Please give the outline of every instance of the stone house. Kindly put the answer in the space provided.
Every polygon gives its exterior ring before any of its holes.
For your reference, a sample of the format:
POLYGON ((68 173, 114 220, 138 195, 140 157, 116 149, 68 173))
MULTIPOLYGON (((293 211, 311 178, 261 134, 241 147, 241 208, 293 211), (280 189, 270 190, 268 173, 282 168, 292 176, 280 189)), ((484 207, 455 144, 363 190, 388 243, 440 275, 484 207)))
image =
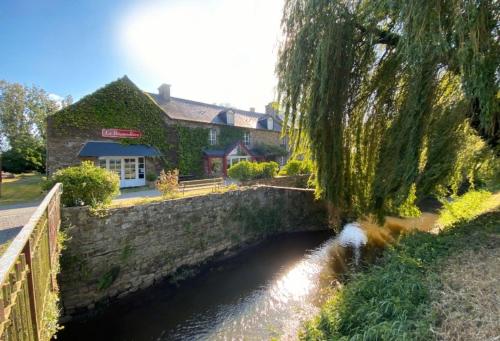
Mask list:
POLYGON ((145 185, 148 172, 156 174, 163 168, 178 168, 182 177, 227 176, 227 168, 243 160, 255 161, 272 160, 285 164, 288 153, 287 139, 281 136, 282 120, 270 103, 261 114, 253 108, 246 110, 230 108, 170 96, 170 85, 164 84, 160 86, 157 93, 148 93, 141 90, 125 76, 107 85, 48 118, 47 141, 47 171, 49 175, 59 169, 78 164, 83 160, 90 160, 101 166, 117 173, 121 180, 121 188, 145 185))

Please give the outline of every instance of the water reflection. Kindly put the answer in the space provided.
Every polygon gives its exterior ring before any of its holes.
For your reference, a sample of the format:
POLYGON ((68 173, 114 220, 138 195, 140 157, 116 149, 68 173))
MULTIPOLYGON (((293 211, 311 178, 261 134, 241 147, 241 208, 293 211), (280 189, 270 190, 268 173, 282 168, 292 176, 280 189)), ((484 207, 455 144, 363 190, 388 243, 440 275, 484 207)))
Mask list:
POLYGON ((329 238, 323 233, 309 233, 291 236, 268 243, 244 253, 227 263, 176 288, 170 292, 163 286, 147 290, 131 300, 124 300, 121 307, 115 306, 100 317, 82 324, 69 325, 67 330, 60 335, 61 340, 266 340, 274 337, 286 340, 295 339, 298 331, 304 322, 319 312, 319 307, 327 295, 341 285, 342 274, 360 260, 370 262, 387 243, 392 243, 399 234, 415 229, 429 229, 433 224, 436 216, 425 214, 421 218, 411 219, 388 218, 385 225, 381 227, 369 220, 347 225, 337 238, 329 238))

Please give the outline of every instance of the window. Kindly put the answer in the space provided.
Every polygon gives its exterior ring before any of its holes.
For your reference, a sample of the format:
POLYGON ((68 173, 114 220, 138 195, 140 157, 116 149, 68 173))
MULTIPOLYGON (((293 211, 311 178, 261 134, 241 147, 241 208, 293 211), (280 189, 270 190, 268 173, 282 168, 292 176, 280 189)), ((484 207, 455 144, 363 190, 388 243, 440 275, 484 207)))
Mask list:
POLYGON ((250 136, 250 132, 244 132, 243 137, 243 141, 244 145, 248 147, 249 145, 250 147, 251 141, 250 136))
POLYGON ((98 165, 97 165, 98 167, 106 169, 107 168, 106 165, 106 159, 99 159, 98 161, 98 165))
POLYGON ((228 110, 226 113, 226 124, 230 125, 234 125, 234 111, 232 110, 228 110))
POLYGON ((134 158, 125 158, 124 161, 124 178, 125 180, 136 179, 136 159, 134 158))
POLYGON ((217 133, 216 129, 211 128, 209 132, 209 141, 210 145, 216 145, 217 143, 217 133))
POLYGON ((267 119, 267 128, 268 130, 272 130, 274 129, 273 124, 273 118, 269 117, 267 119))
POLYGON ((121 179, 121 159, 109 159, 109 166, 108 170, 112 172, 115 172, 121 179))
POLYGON ((145 166, 144 159, 145 158, 141 157, 139 158, 138 159, 138 178, 140 179, 144 179, 145 175, 145 166))

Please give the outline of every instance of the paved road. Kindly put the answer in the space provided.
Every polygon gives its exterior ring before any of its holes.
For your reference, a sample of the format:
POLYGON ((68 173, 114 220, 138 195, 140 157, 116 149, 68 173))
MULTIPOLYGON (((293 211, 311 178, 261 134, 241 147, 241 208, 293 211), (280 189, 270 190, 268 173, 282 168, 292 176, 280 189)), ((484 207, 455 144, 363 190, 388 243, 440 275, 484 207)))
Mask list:
POLYGON ((30 203, 14 205, 0 206, 0 244, 2 244, 9 240, 14 238, 23 226, 27 223, 39 204, 39 202, 30 203))

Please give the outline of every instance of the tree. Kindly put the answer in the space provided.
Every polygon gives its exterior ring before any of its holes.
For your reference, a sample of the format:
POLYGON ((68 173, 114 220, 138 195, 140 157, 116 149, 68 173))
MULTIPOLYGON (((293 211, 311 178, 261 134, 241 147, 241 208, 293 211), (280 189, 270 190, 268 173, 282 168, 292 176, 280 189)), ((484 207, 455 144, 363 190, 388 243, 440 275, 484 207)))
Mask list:
MULTIPOLYGON (((3 154, 4 160, 2 168, 17 172, 22 171, 35 170, 42 171, 44 168, 45 150, 46 128, 46 117, 59 109, 59 104, 50 98, 46 91, 35 86, 30 87, 15 83, 10 83, 0 80, 0 148, 11 148, 3 154)), ((67 101, 72 100, 68 97, 67 101)))
POLYGON ((498 7, 493 0, 413 0, 401 1, 379 0, 286 0, 282 23, 284 38, 280 48, 277 68, 279 97, 292 137, 293 147, 307 145, 316 164, 318 191, 339 210, 354 214, 396 212, 398 207, 405 205, 415 188, 418 196, 448 190, 477 164, 487 144, 498 152, 500 121, 498 90, 500 51, 498 36, 498 7))

